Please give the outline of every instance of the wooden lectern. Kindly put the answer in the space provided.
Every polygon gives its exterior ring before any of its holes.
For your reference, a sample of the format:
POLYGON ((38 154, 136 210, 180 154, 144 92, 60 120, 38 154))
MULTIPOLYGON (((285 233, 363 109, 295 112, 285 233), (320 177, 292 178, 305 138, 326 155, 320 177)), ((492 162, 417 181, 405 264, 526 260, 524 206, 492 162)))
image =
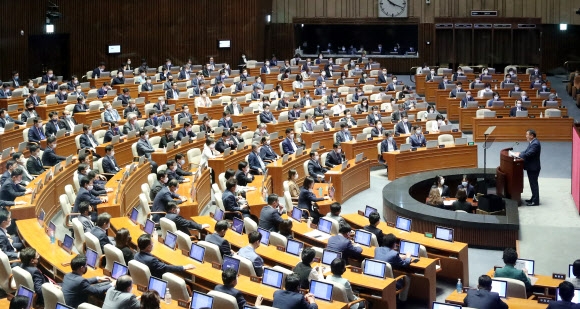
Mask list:
MULTIPOLYGON (((517 202, 519 207, 521 204, 521 194, 523 191, 523 172, 524 162, 522 159, 510 157, 508 152, 514 148, 508 148, 500 151, 500 162, 499 171, 505 179, 503 190, 506 198, 511 199, 517 202)), ((500 175, 495 175, 499 178, 500 178, 500 175)))

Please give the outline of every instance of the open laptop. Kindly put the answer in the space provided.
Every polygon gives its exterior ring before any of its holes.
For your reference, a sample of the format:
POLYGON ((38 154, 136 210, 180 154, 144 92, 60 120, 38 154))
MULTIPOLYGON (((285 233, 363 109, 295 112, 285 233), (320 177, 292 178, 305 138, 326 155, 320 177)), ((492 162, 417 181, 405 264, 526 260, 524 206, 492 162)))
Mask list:
POLYGON ((243 220, 240 219, 234 216, 232 226, 232 230, 238 234, 243 234, 244 223, 243 220))
POLYGON ((97 252, 90 248, 88 248, 87 247, 86 252, 87 265, 94 269, 98 268, 97 267, 96 263, 97 265, 98 256, 97 252))
POLYGON ((520 117, 527 118, 528 116, 528 112, 527 110, 525 111, 516 111, 516 117, 520 117))
POLYGON ((360 153, 356 155, 355 158, 355 163, 358 163, 362 161, 363 159, 364 153, 360 153))
POLYGON ((372 259, 366 259, 365 261, 365 265, 363 269, 363 274, 384 279, 386 274, 386 262, 376 260, 372 259))
POLYGON ((304 245, 302 242, 290 239, 288 239, 286 247, 286 252, 293 255, 300 257, 300 254, 302 250, 304 245))
POLYGON ((309 290, 317 300, 318 299, 325 301, 330 302, 332 301, 333 284, 332 283, 324 282, 316 280, 311 280, 310 284, 310 288, 309 290))
POLYGON ((138 224, 138 220, 139 212, 134 206, 131 211, 130 217, 129 217, 133 224, 138 224))
POLYGON ((367 134, 365 133, 359 133, 358 135, 357 133, 356 140, 357 141, 365 141, 367 138, 367 134))
POLYGON ((499 297, 504 298, 506 298, 507 292, 507 285, 508 285, 507 281, 492 279, 492 285, 491 292, 495 292, 499 294, 499 297))
POLYGON ((32 303, 35 292, 32 290, 22 285, 20 285, 17 291, 16 296, 24 296, 28 298, 28 304, 26 308, 28 309, 32 308, 32 303))
POLYGON ((328 220, 323 217, 321 217, 318 224, 317 229, 322 232, 328 234, 330 234, 332 226, 332 222, 328 220))
POLYGON ((214 217, 213 215, 214 220, 219 221, 221 221, 223 219, 224 211, 220 210, 222 209, 216 208, 216 210, 214 212, 214 217))
POLYGON ((121 276, 128 274, 128 267, 119 263, 120 262, 115 261, 111 272, 111 277, 116 280, 121 276))
POLYGON ((408 232, 411 230, 411 226, 412 220, 404 217, 397 216, 396 224, 395 227, 400 230, 408 232))
POLYGON ((192 297, 190 307, 190 309, 213 308, 213 297, 206 294, 195 291, 194 290, 192 297))
POLYGON ((262 236, 260 243, 266 246, 268 246, 269 245, 270 231, 266 230, 262 228, 258 228, 258 231, 262 236))
POLYGON ((399 252, 407 254, 413 257, 419 257, 419 252, 420 244, 412 242, 402 240, 401 239, 400 244, 399 252))
POLYGON ((436 140, 430 140, 432 141, 427 141, 426 144, 426 148, 428 149, 437 148, 438 146, 438 141, 436 140))
POLYGON ((320 142, 318 140, 317 142, 313 142, 311 148, 311 152, 314 152, 318 150, 320 146, 320 142))
POLYGON ((59 302, 57 302, 55 309, 73 309, 75 308, 66 305, 59 302))
POLYGON ((299 207, 294 207, 291 214, 291 218, 299 222, 301 222, 303 212, 302 209, 298 208, 299 207))
POLYGON ((517 259, 516 261, 515 268, 518 269, 523 270, 523 268, 525 268, 530 279, 532 285, 534 285, 538 279, 537 277, 534 277, 535 271, 535 262, 534 260, 524 259, 517 259))
POLYGON ((63 244, 63 248, 68 252, 71 253, 73 245, 74 240, 70 235, 66 234, 65 235, 62 244, 63 244))
POLYGON ((282 287, 284 275, 282 272, 268 268, 264 268, 263 273, 262 280, 262 284, 273 287, 277 289, 281 289, 282 287))
POLYGON ((325 265, 330 265, 333 260, 337 258, 341 258, 343 253, 327 249, 324 249, 323 252, 321 263, 325 265))
POLYGON ((161 299, 165 299, 165 295, 167 290, 167 281, 151 276, 149 280, 148 289, 149 290, 153 290, 157 291, 161 299))
POLYGON ((444 303, 438 302, 433 302, 432 304, 432 308, 430 309, 461 309, 462 307, 461 305, 457 305, 444 303))
POLYGON ((376 212, 378 213, 377 209, 368 205, 366 205, 365 209, 364 216, 368 218, 371 213, 376 212))
POLYGON ((354 242, 362 245, 368 247, 372 246, 371 245, 372 234, 369 232, 362 230, 357 230, 355 231, 354 242))
POLYGON ((452 125, 442 125, 439 129, 439 131, 443 133, 444 132, 451 132, 452 130, 452 125))
POLYGON ((164 240, 164 244, 168 247, 173 250, 175 249, 177 239, 177 235, 174 233, 170 231, 166 231, 166 236, 164 240))
POLYGON ((452 242, 453 242, 453 234, 454 230, 451 228, 447 228, 439 226, 436 226, 435 238, 441 240, 452 242))
POLYGON ((466 145, 467 143, 467 138, 456 138, 455 141, 455 145, 466 145))
POLYGON ((240 263, 240 260, 228 255, 224 255, 223 260, 222 267, 222 271, 229 268, 233 268, 236 272, 238 272, 240 263))
POLYGON ((200 246, 194 243, 193 243, 190 249, 189 256, 191 258, 196 261, 200 263, 203 263, 205 252, 205 247, 200 246))
POLYGON ((401 144, 399 150, 401 152, 403 152, 411 150, 411 144, 401 144))
MULTIPOLYGON (((574 295, 571 301, 571 302, 576 304, 580 303, 580 289, 574 289, 574 295)), ((556 288, 556 291, 557 301, 561 301, 562 299, 559 293, 559 288, 556 288)))
POLYGON ((155 224, 153 220, 147 219, 144 228, 144 232, 150 235, 152 235, 155 229, 155 224))

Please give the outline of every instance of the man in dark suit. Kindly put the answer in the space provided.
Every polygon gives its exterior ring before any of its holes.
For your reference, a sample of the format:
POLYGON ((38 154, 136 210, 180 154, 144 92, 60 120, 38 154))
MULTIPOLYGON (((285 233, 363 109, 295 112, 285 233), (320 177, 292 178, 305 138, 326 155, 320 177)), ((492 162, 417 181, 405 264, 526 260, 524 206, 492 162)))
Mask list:
POLYGON ((38 175, 42 174, 45 170, 43 166, 43 164, 40 157, 40 150, 39 146, 35 145, 31 145, 29 149, 31 155, 27 161, 26 166, 26 168, 31 175, 38 175))
POLYGON ((283 153, 286 154, 294 154, 297 149, 297 145, 295 144, 294 137, 294 130, 291 128, 287 128, 285 132, 286 133, 286 137, 282 143, 283 153))
POLYGON ((497 292, 491 292, 492 284, 492 279, 487 275, 481 275, 478 280, 478 289, 472 289, 468 290, 466 295, 463 301, 466 306, 481 309, 507 309, 508 305, 501 300, 497 292))
POLYGON ((29 194, 33 191, 29 188, 28 189, 21 185, 23 174, 24 173, 23 168, 17 167, 11 174, 9 179, 4 182, 0 188, 0 200, 7 201, 14 201, 17 197, 27 195, 25 194, 29 194))
POLYGON ((231 139, 231 133, 229 130, 225 130, 224 132, 223 130, 221 137, 216 143, 215 148, 218 152, 222 153, 226 150, 225 149, 229 148, 232 150, 236 149, 237 145, 236 140, 235 138, 231 139))
POLYGON ((130 91, 128 88, 123 88, 122 93, 117 98, 118 101, 122 101, 121 102, 124 107, 127 107, 129 104, 131 100, 130 91))
POLYGON ((278 199, 278 195, 274 194, 270 194, 267 199, 267 205, 261 209, 260 216, 258 226, 266 230, 273 231, 277 232, 280 224, 283 220, 281 216, 281 213, 284 209, 283 205, 279 203, 278 199))
POLYGON ((70 111, 66 110, 64 110, 63 113, 63 118, 60 122, 60 123, 64 129, 65 128, 67 132, 72 132, 74 129, 74 127, 77 123, 70 111))
POLYGON ((348 262, 348 258, 356 258, 361 256, 362 249, 359 245, 354 243, 349 237, 349 235, 352 230, 349 224, 344 224, 339 226, 339 234, 333 236, 328 239, 327 249, 333 250, 342 253, 342 259, 348 262))
POLYGON ((265 136, 261 138, 261 145, 260 152, 259 154, 262 160, 267 163, 270 163, 278 159, 279 157, 271 146, 271 142, 269 136, 265 136))
POLYGON ((123 110, 123 118, 127 119, 129 114, 134 113, 140 119, 142 115, 139 109, 136 105, 135 101, 134 100, 129 102, 129 106, 123 110))
POLYGON ((73 211, 75 213, 79 213, 78 208, 81 202, 86 201, 92 206, 93 210, 91 214, 91 220, 96 223, 97 219, 97 205, 103 203, 107 201, 107 197, 97 197, 90 193, 93 188, 93 180, 88 177, 83 177, 79 183, 80 187, 77 194, 74 204, 73 211))
POLYGON ((132 288, 133 284, 132 278, 128 275, 123 275, 118 278, 114 288, 112 287, 107 290, 105 299, 102 306, 103 309, 112 309, 116 308, 133 309, 140 309, 140 302, 137 298, 132 292, 132 288))
POLYGON ((443 80, 439 83, 438 88, 438 89, 442 90, 446 89, 446 85, 451 83, 448 79, 447 75, 446 74, 443 78, 443 80))
POLYGON ((387 91, 396 91, 396 86, 398 85, 398 81, 396 76, 393 75, 392 78, 392 82, 387 85, 387 91))
POLYGON ((377 227, 380 222, 380 216, 377 212, 373 212, 368 216, 369 221, 369 225, 364 226, 363 229, 374 234, 376 237, 379 246, 381 246, 383 239, 384 235, 381 229, 377 227))
POLYGON ((156 179, 151 187, 150 194, 150 198, 151 200, 155 200, 155 198, 159 192, 163 189, 168 181, 169 181, 166 170, 160 170, 162 171, 157 171, 156 175, 156 179))
POLYGON ((130 114, 128 118, 128 120, 123 126, 123 128, 122 133, 126 135, 129 131, 133 131, 140 132, 141 130, 138 123, 137 122, 137 115, 135 114, 130 114))
POLYGON ((86 112, 90 109, 89 108, 86 103, 86 99, 82 97, 77 97, 77 102, 74 107, 73 109, 73 113, 86 112))
POLYGON ((108 95, 108 91, 111 90, 112 90, 112 88, 109 83, 110 82, 104 82, 102 86, 102 87, 97 90, 97 97, 100 99, 108 95))
POLYGON ((475 100, 476 99, 472 96, 471 91, 467 91, 465 97, 461 99, 460 104, 460 108, 466 108, 469 101, 470 102, 474 102, 475 100))
POLYGON ((262 174, 265 172, 266 166, 265 162, 262 159, 260 155, 261 150, 261 146, 257 142, 253 142, 251 148, 252 146, 252 150, 250 153, 248 157, 248 164, 249 162, 250 170, 254 173, 262 174))
POLYGON ((318 309, 318 305, 316 304, 314 296, 310 293, 303 295, 300 291, 300 276, 294 273, 289 275, 285 279, 285 290, 276 290, 273 295, 273 307, 278 308, 308 309, 318 309))
MULTIPOLYGON (((179 145, 181 141, 177 141, 173 136, 173 130, 170 128, 166 128, 164 132, 164 134, 161 138, 159 144, 159 149, 166 149, 169 142, 173 142, 175 147, 179 145)), ((186 136, 186 133, 183 133, 182 136, 186 136)))
POLYGON ((107 230, 110 226, 111 215, 105 212, 98 215, 95 226, 94 225, 90 231, 99 241, 102 252, 105 252, 103 247, 107 244, 115 245, 107 235, 107 230))
POLYGON ((11 215, 9 211, 4 209, 0 209, 0 250, 7 255, 9 260, 17 260, 19 255, 18 251, 23 248, 23 244, 17 236, 9 235, 7 229, 12 225, 12 220, 11 215))
POLYGON ((275 122, 274 116, 273 115, 270 111, 270 104, 267 104, 267 103, 263 105, 263 109, 264 109, 262 113, 260 113, 260 122, 263 123, 270 123, 275 122))
POLYGON ((146 82, 141 85, 141 92, 149 92, 153 90, 153 86, 151 82, 151 77, 147 76, 149 77, 146 77, 146 82))
POLYGON ((192 114, 189 112, 189 108, 187 104, 184 104, 181 111, 178 115, 178 123, 180 123, 182 118, 188 119, 185 121, 192 122, 193 122, 192 114))
POLYGON ((222 257, 225 255, 232 255, 231 244, 224 238, 227 230, 229 229, 229 224, 225 219, 220 221, 216 222, 214 229, 216 231, 212 234, 208 234, 205 239, 205 241, 212 243, 218 246, 222 257))
POLYGON ((105 135, 103 139, 103 143, 106 143, 111 142, 114 136, 119 136, 121 141, 121 139, 125 139, 126 137, 122 132, 121 128, 119 128, 119 126, 118 122, 111 122, 113 123, 109 123, 109 127, 107 131, 106 130, 105 135))
POLYGON ((449 96, 449 97, 454 98, 456 97, 458 92, 464 92, 466 91, 462 89, 462 82, 456 82, 456 88, 451 90, 449 96))
POLYGON ((222 113, 223 117, 218 121, 218 127, 224 127, 224 131, 226 129, 232 128, 233 126, 233 122, 230 116, 230 114, 227 110, 222 113))
MULTIPOLYGON (((174 179, 169 181, 166 187, 161 188, 161 190, 156 194, 151 211, 156 212, 164 212, 170 202, 174 202, 178 204, 182 203, 188 199, 179 195, 176 192, 180 183, 174 179)), ((162 216, 161 214, 153 214, 153 221, 157 223, 162 216)))
MULTIPOLYGON (((214 290, 220 292, 230 295, 236 298, 236 301, 238 305, 238 308, 244 308, 246 301, 243 295, 239 290, 235 289, 238 281, 237 280, 238 275, 236 270, 232 268, 226 268, 222 273, 222 279, 223 285, 216 285, 214 290)), ((258 295, 255 306, 259 306, 261 303, 262 296, 258 295)))
POLYGON ((6 181, 7 180, 11 178, 11 174, 18 166, 18 165, 15 160, 11 159, 6 162, 6 168, 5 172, 1 175, 0 180, 0 184, 2 184, 3 185, 6 181))
POLYGON ((84 201, 79 204, 78 211, 79 211, 79 215, 77 218, 82 225, 84 233, 92 231, 91 230, 95 225, 91 219, 91 215, 92 209, 91 205, 86 201, 84 201))
POLYGON ((524 160, 524 168, 527 172, 528 177, 530 186, 532 193, 532 197, 528 200, 526 200, 528 206, 535 206, 539 205, 539 192, 538 179, 541 168, 540 160, 541 150, 541 145, 539 141, 536 137, 536 131, 531 129, 526 131, 526 138, 529 143, 525 151, 521 152, 516 152, 514 155, 524 160))
POLYGON ((473 198, 475 194, 475 190, 473 185, 469 184, 467 177, 467 175, 464 175, 462 181, 462 182, 458 187, 457 189, 465 189, 468 198, 473 198))
POLYGON ((41 104, 41 99, 38 95, 38 94, 37 90, 33 89, 31 89, 28 97, 26 100, 27 103, 30 102, 34 104, 34 106, 39 106, 37 105, 41 104))
POLYGON ((378 76, 378 84, 386 84, 387 82, 388 77, 387 70, 384 66, 378 76))
POLYGON ((42 291, 42 284, 48 282, 46 278, 38 267, 39 260, 39 256, 36 250, 32 247, 28 247, 23 249, 20 253, 21 267, 25 270, 30 273, 33 283, 34 287, 33 289, 36 295, 37 304, 43 304, 44 302, 42 291))
POLYGON ((420 126, 416 126, 418 127, 415 127, 415 134, 411 135, 409 138, 410 143, 412 147, 425 147, 426 145, 426 141, 425 137, 422 133, 422 129, 420 126))
POLYGON ((118 165, 114 156, 115 155, 114 146, 112 145, 108 145, 105 147, 106 153, 106 154, 103 158, 102 162, 102 166, 104 173, 113 174, 115 174, 121 170, 121 169, 118 165))
POLYGON ((177 88, 177 83, 173 82, 171 84, 171 89, 168 89, 166 92, 166 97, 168 100, 171 99, 178 99, 179 97, 179 91, 177 88))
POLYGON ((201 230, 209 228, 209 224, 199 224, 192 220, 185 219, 185 218, 179 215, 180 209, 176 202, 169 202, 165 210, 166 212, 165 218, 170 220, 174 222, 176 226, 177 230, 181 231, 187 235, 191 235, 189 231, 190 229, 201 230))
POLYGON ((101 277, 83 278, 88 269, 86 256, 83 254, 77 254, 72 260, 70 264, 72 271, 64 276, 62 284, 62 291, 66 304, 76 309, 81 303, 87 302, 89 295, 90 295, 103 299, 107 290, 116 284, 116 282, 110 278, 105 276, 101 277), (94 285, 92 284, 109 281, 111 282, 110 284, 94 285))
POLYGON ((66 102, 68 97, 67 90, 67 86, 63 85, 64 86, 60 86, 59 91, 55 93, 55 98, 57 99, 57 103, 59 104, 62 104, 66 102))
POLYGON ((98 145, 98 143, 94 137, 92 133, 92 129, 87 125, 83 125, 83 134, 80 135, 79 143, 81 148, 92 152, 94 157, 95 156, 100 159, 100 155, 96 154, 96 148, 98 145))
POLYGON ((137 243, 138 243, 139 252, 134 256, 135 260, 144 264, 149 268, 151 275, 158 278, 162 278, 162 275, 167 272, 177 273, 187 270, 196 268, 193 264, 189 264, 182 266, 175 266, 166 264, 161 261, 151 254, 153 247, 153 243, 151 239, 151 235, 147 234, 142 234, 138 239, 137 243))
POLYGON ((238 170, 235 174, 235 178, 237 182, 238 185, 242 186, 246 186, 253 181, 254 177, 250 172, 249 174, 249 167, 247 162, 243 161, 242 161, 238 163, 238 170))
MULTIPOLYGON (((240 212, 245 217, 249 217, 250 215, 249 207, 247 203, 242 203, 238 202, 238 197, 236 197, 235 192, 237 192, 237 183, 235 179, 230 179, 226 181, 226 189, 223 193, 222 200, 224 207, 227 212, 240 212)), ((230 219, 238 215, 230 213, 226 215, 226 219, 230 219)))
POLYGON ((104 62, 100 62, 98 67, 93 70, 92 74, 92 78, 94 79, 96 78, 100 78, 101 72, 103 72, 105 69, 105 64, 104 62))
POLYGON ((515 117, 517 113, 517 111, 527 111, 527 108, 523 107, 522 105, 522 101, 518 99, 517 101, 516 99, 516 106, 511 108, 509 116, 511 117, 515 117))
POLYGON ((241 106, 238 104, 237 99, 238 98, 232 98, 231 103, 226 108, 226 109, 230 114, 231 115, 237 115, 242 114, 243 111, 241 106))
POLYGON ((58 162, 66 160, 66 157, 60 156, 55 153, 56 145, 57 147, 56 137, 52 136, 51 136, 47 138, 47 146, 44 151, 42 158, 42 162, 43 166, 53 166, 57 164, 58 162))
POLYGON ((309 176, 310 176, 317 182, 324 182, 324 175, 327 171, 327 169, 325 168, 320 164, 318 152, 311 152, 310 155, 310 160, 309 160, 307 165, 308 171, 309 176))
POLYGON ((59 87, 58 80, 56 76, 53 76, 50 80, 46 87, 46 92, 47 94, 51 93, 55 93, 58 91, 59 87))
POLYGON ((326 159, 325 166, 331 168, 332 168, 337 165, 341 165, 346 159, 345 158, 344 153, 342 153, 342 149, 340 143, 334 143, 333 146, 333 151, 331 151, 327 154, 326 159))
POLYGON ((112 80, 111 85, 116 85, 125 84, 125 80, 124 73, 122 71, 118 71, 117 76, 112 80))
POLYGON ((188 136, 190 140, 196 139, 195 138, 196 134, 192 131, 192 124, 189 122, 185 122, 184 125, 184 127, 178 131, 176 138, 177 141, 182 141, 180 140, 187 136, 188 136))
POLYGON ((353 138, 350 133, 348 128, 348 124, 344 123, 341 124, 341 129, 340 131, 336 133, 336 142, 339 143, 350 141, 353 139, 353 138))
POLYGON ((58 112, 52 110, 49 114, 49 120, 45 125, 45 134, 50 136, 51 135, 56 135, 57 132, 61 129, 65 129, 65 127, 60 123, 58 115, 58 112))
POLYGON ((28 141, 32 143, 40 144, 41 140, 47 139, 43 131, 42 124, 42 120, 38 118, 33 119, 34 125, 30 128, 28 132, 28 141))
POLYGON ((179 72, 178 76, 178 80, 190 80, 191 71, 190 68, 189 63, 182 67, 182 68, 179 72))
MULTIPOLYGON (((412 260, 411 257, 406 254, 401 254, 395 250, 397 239, 393 234, 389 233, 390 234, 384 235, 383 240, 380 247, 375 248, 374 253, 374 258, 377 260, 386 262, 390 264, 395 269, 403 269, 408 268, 412 260)), ((403 290, 399 295, 399 300, 403 301, 407 300, 408 293, 410 285, 410 276, 406 276, 396 281, 396 290, 403 290)))

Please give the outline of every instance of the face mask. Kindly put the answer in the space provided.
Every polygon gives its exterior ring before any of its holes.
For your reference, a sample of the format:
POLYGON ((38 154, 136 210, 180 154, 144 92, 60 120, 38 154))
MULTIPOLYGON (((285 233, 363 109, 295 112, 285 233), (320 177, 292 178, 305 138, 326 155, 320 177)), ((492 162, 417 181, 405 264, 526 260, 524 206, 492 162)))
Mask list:
POLYGON ((523 105, 521 103, 517 103, 516 105, 517 107, 521 107, 523 105))
POLYGON ((290 134, 289 137, 291 139, 295 138, 294 137, 294 134, 290 134))
POLYGON ((210 148, 213 149, 215 148, 215 144, 210 144, 210 148))
POLYGON ((420 135, 422 131, 420 130, 416 130, 416 132, 419 136, 420 135))
POLYGON ((498 96, 494 96, 494 99, 497 100, 500 98, 498 96))
POLYGON ((121 78, 124 76, 121 74, 119 74, 118 77, 121 78))
POLYGON ((382 127, 382 125, 380 124, 376 126, 378 127, 376 128, 381 129, 382 127))
POLYGON ((69 115, 64 116, 68 119, 72 119, 70 118, 73 116, 69 115))
POLYGON ((468 183, 464 181, 463 183, 462 181, 462 186, 465 187, 467 187, 468 183))
POLYGON ((149 139, 149 135, 145 135, 145 139, 148 140, 149 139))
POLYGON ((397 83, 397 80, 395 79, 394 78, 393 83, 397 83))
POLYGON ((435 73, 435 71, 431 71, 431 74, 434 75, 435 73))
POLYGON ((173 166, 172 169, 172 171, 176 171, 177 170, 177 166, 173 166))
POLYGON ((438 120, 438 124, 441 124, 443 121, 442 120, 438 120))
POLYGON ((444 179, 441 179, 440 182, 441 185, 443 185, 445 181, 444 179))
POLYGON ((268 145, 272 144, 271 143, 270 139, 269 141, 268 139, 266 143, 268 144, 266 145, 268 145))
POLYGON ((299 174, 295 174, 294 177, 295 180, 297 180, 299 176, 297 175, 299 174))
POLYGON ((87 188, 88 191, 91 191, 93 189, 93 185, 89 185, 87 188))
POLYGON ((376 116, 378 113, 378 111, 373 111, 373 112, 376 116))
POLYGON ((542 88, 544 88, 544 89, 548 86, 543 85, 542 88))
POLYGON ((388 139, 389 142, 392 142, 393 141, 393 137, 389 136, 388 139))
POLYGON ((314 156, 314 160, 317 161, 319 160, 319 156, 314 156))
POLYGON ((403 119, 403 123, 407 123, 408 120, 407 119, 403 119))
POLYGON ((20 184, 22 182, 21 178, 20 180, 14 180, 15 185, 16 184, 20 184))
POLYGON ((180 208, 178 206, 176 209, 176 213, 178 216, 180 212, 180 208))

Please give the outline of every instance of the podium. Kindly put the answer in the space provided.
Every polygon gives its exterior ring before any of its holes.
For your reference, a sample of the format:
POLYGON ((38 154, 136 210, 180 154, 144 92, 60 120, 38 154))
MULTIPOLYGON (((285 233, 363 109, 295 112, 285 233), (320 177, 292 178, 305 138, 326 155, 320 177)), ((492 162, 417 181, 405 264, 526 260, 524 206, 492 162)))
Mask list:
POLYGON ((523 173, 524 161, 518 158, 510 157, 509 152, 513 148, 507 148, 500 151, 500 165, 496 175, 498 179, 504 178, 502 190, 505 194, 505 197, 513 200, 517 202, 519 207, 521 204, 521 194, 523 191, 523 173))

